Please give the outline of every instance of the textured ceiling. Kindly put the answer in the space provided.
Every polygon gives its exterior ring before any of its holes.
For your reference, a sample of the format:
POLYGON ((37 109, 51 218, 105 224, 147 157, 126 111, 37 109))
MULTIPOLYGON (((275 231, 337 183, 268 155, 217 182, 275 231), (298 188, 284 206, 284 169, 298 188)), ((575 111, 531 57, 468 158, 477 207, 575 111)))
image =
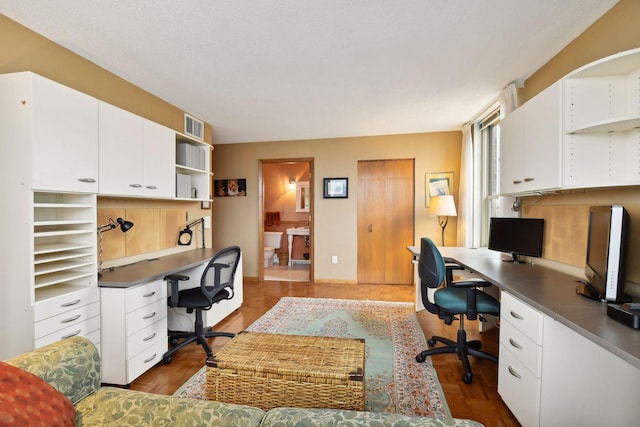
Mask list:
POLYGON ((615 4, 615 0, 272 0, 264 1, 178 0, 23 0, 0 0, 1 13, 178 107, 197 116, 214 126, 214 144, 224 143, 322 138, 456 130, 489 105, 509 82, 526 79, 615 4))

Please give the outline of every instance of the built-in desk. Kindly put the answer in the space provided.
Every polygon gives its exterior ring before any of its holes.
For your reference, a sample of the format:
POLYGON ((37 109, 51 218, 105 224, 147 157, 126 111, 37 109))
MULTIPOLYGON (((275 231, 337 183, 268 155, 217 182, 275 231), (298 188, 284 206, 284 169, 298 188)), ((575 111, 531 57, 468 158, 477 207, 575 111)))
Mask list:
MULTIPOLYGON (((173 307, 167 308, 168 285, 164 279, 167 275, 179 273, 189 276, 189 280, 179 282, 179 289, 199 287, 203 271, 209 261, 219 250, 206 248, 193 250, 141 261, 128 265, 102 271, 99 279, 101 306, 101 333, 102 379, 103 383, 126 385, 160 361, 168 347, 167 330, 192 331, 194 326, 193 314, 186 313, 185 309, 173 307)), ((235 274, 233 299, 220 301, 210 310, 203 313, 204 324, 212 327, 242 305, 243 300, 242 257, 235 274)))
MULTIPOLYGON (((507 349, 501 328, 499 391, 503 399, 522 424, 540 426, 581 425, 585 426, 608 425, 625 426, 638 425, 640 410, 638 399, 640 395, 640 332, 606 316, 606 304, 588 299, 575 293, 576 278, 537 264, 503 262, 500 254, 485 248, 472 249, 468 248, 444 247, 440 249, 443 256, 452 259, 496 286, 513 301, 540 317, 540 342, 532 345, 539 353, 533 376, 539 375, 538 381, 531 384, 535 388, 530 395, 515 387, 505 387, 505 382, 513 380, 506 365, 511 361, 503 351, 507 349), (533 408, 532 416, 523 417, 522 406, 533 408), (524 396, 533 396, 534 402, 523 402, 524 396)), ((409 247, 415 256, 419 256, 419 247, 409 247)), ((503 318, 509 314, 501 312, 503 318)))

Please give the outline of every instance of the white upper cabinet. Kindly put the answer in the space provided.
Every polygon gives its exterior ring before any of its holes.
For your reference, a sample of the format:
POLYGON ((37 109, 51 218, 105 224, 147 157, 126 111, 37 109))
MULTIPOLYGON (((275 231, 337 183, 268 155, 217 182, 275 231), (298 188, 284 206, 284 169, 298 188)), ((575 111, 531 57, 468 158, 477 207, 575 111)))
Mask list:
POLYGON ((557 82, 511 113, 501 121, 500 164, 501 169, 500 188, 500 194, 513 194, 526 193, 556 189, 561 186, 561 142, 562 138, 561 125, 561 82, 557 82))
POLYGON ((38 190, 69 191, 96 193, 98 189, 98 101, 92 97, 30 72, 2 75, 0 83, 3 100, 1 114, 12 126, 4 131, 11 132, 6 142, 13 144, 15 155, 28 158, 28 167, 19 172, 27 172, 23 179, 30 180, 29 188, 38 190))
POLYGON ((173 198, 175 193, 174 175, 175 155, 175 133, 169 129, 107 103, 100 102, 100 126, 100 195, 157 197, 155 198, 173 198))
POLYGON ((144 182, 143 195, 148 197, 169 198, 175 198, 175 176, 174 172, 175 164, 175 131, 157 123, 144 119, 144 162, 143 166, 144 174, 144 182))
POLYGON ((587 65, 568 75, 564 80, 564 99, 563 103, 564 117, 564 168, 563 177, 564 187, 569 188, 599 187, 640 184, 640 48, 608 57, 587 65))

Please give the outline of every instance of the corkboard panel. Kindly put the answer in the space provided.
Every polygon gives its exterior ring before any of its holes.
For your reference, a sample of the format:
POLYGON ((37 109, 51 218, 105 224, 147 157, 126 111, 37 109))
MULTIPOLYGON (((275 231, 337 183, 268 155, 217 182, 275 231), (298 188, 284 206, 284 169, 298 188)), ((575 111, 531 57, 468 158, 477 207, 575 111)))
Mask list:
POLYGON ((126 256, 132 256, 154 251, 160 250, 160 209, 126 209, 126 219, 134 223, 134 227, 126 233, 126 256))
MULTIPOLYGON (((100 235, 102 235, 102 256, 103 260, 109 260, 124 257, 126 244, 125 235, 119 228, 102 232, 98 236, 98 245, 100 245, 100 235)), ((119 216, 126 219, 126 212, 124 208, 106 208, 104 209, 97 209, 97 226, 109 224, 110 217, 115 222, 119 216)))
POLYGON ((176 246, 178 233, 185 225, 185 209, 162 209, 160 213, 160 244, 162 249, 172 248, 176 246))
POLYGON ((534 218, 545 218, 543 253, 544 258, 583 268, 586 254, 589 211, 589 206, 581 205, 535 205, 523 207, 523 217, 534 218))

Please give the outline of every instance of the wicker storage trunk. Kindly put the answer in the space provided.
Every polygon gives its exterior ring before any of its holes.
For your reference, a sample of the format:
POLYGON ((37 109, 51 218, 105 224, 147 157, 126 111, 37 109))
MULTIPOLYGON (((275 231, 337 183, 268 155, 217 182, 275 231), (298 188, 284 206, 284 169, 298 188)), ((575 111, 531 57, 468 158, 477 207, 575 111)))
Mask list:
POLYGON ((206 392, 208 400, 250 405, 266 410, 279 407, 332 408, 341 409, 364 410, 365 404, 364 369, 364 339, 354 339, 241 332, 206 362, 206 392))

